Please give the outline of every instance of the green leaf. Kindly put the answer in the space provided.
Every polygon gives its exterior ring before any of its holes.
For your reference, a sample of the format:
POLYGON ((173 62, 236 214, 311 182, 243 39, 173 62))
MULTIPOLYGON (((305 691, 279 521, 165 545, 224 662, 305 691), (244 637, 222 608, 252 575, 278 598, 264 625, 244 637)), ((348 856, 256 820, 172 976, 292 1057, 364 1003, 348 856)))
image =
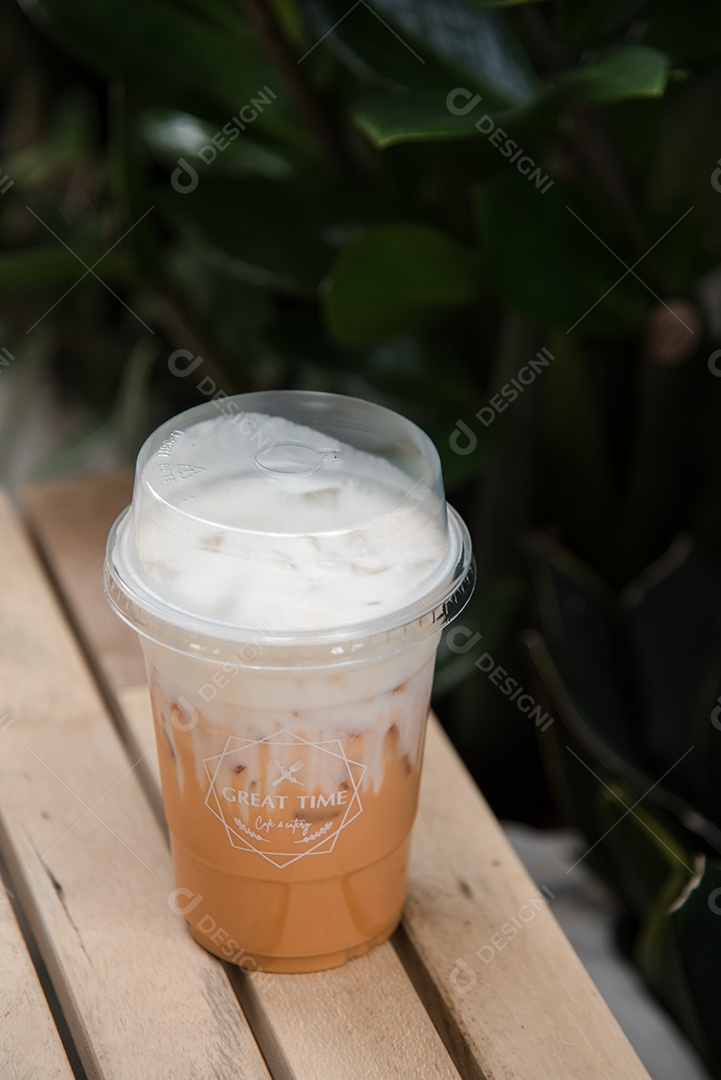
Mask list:
POLYGON ((570 71, 558 77, 557 84, 561 90, 568 92, 577 100, 594 104, 610 103, 627 99, 661 97, 667 87, 671 66, 670 59, 666 54, 648 46, 636 45, 625 45, 612 50, 595 62, 570 71))
POLYGON ((354 101, 351 110, 352 117, 359 128, 379 149, 402 143, 429 140, 480 138, 474 124, 484 114, 481 106, 462 115, 455 115, 447 108, 448 91, 434 95, 428 92, 409 95, 363 95, 354 101))
POLYGON ((227 143, 220 152, 210 141, 218 133, 215 126, 191 114, 171 109, 149 109, 140 114, 136 122, 141 139, 159 161, 174 170, 180 157, 184 157, 201 173, 207 167, 204 160, 197 157, 200 151, 216 150, 217 155, 212 162, 213 171, 219 175, 239 177, 257 175, 272 180, 285 180, 294 173, 294 166, 287 152, 275 145, 262 143, 244 133, 230 141, 223 136, 220 141, 227 143))
POLYGON ((608 220, 600 221, 574 190, 556 181, 549 189, 542 166, 538 165, 539 180, 534 169, 527 177, 515 171, 471 188, 471 201, 484 259, 488 287, 508 305, 544 325, 583 335, 603 335, 638 327, 647 308, 646 291, 626 273, 622 264, 603 244, 609 245, 628 266, 634 260, 614 234, 609 235, 608 220))
POLYGON ((361 354, 359 358, 358 369, 369 383, 397 401, 433 405, 436 409, 446 403, 465 404, 474 388, 460 359, 448 345, 439 345, 426 335, 419 337, 406 336, 381 342, 361 354))
MULTIPOLYGON (((36 246, 0 253, 0 287, 5 295, 27 289, 35 289, 46 285, 71 284, 81 278, 85 272, 83 265, 71 252, 57 244, 50 246, 36 246)), ((108 280, 118 280, 129 277, 128 261, 122 256, 113 254, 102 260, 102 277, 108 280)), ((73 247, 77 254, 87 265, 92 265, 99 257, 97 246, 84 243, 73 247)))
POLYGON ((655 995, 665 1004, 684 1032, 711 1066, 721 1049, 717 1020, 721 997, 717 960, 721 939, 718 899, 721 895, 721 867, 716 860, 707 859, 680 846, 658 818, 647 810, 642 792, 635 792, 613 782, 599 790, 599 803, 606 806, 607 835, 603 839, 604 848, 615 865, 622 892, 642 925, 633 949, 635 960, 655 995))
POLYGON ((721 779, 721 730, 711 721, 717 699, 721 693, 721 570, 685 541, 680 541, 630 587, 625 594, 627 637, 639 692, 644 703, 645 728, 643 742, 652 770, 658 775, 668 773, 667 786, 721 823, 721 799, 718 792, 721 779))
MULTIPOLYGON (((196 251, 184 246, 177 250, 167 264, 168 286, 164 298, 160 298, 159 314, 167 313, 170 304, 170 318, 174 321, 173 313, 178 307, 203 342, 202 352, 209 364, 207 374, 228 393, 237 393, 265 377, 259 358, 258 340, 275 312, 275 297, 265 289, 240 281, 237 276, 210 264, 208 260, 199 259, 196 251)), ((179 381, 171 375, 172 383, 179 381)))
MULTIPOLYGON (((357 126, 381 149, 401 143, 471 139, 479 141, 497 128, 502 128, 503 137, 520 127, 535 129, 556 126, 559 105, 551 87, 538 94, 532 103, 507 108, 492 106, 490 101, 457 86, 449 94, 447 89, 418 91, 411 94, 363 95, 355 100, 351 107, 351 114, 357 126), (489 120, 493 122, 493 128, 488 127, 489 120)), ((499 170, 506 163, 493 144, 488 144, 499 170)))
MULTIPOLYGON (((718 958, 721 952, 721 865, 716 859, 702 860, 700 873, 663 913, 673 927, 686 983, 690 990, 690 999, 693 1003, 695 1014, 688 1015, 688 1001, 683 1012, 673 1009, 680 1024, 694 1042, 717 1077, 721 1058, 721 1033, 718 1022, 721 1000, 718 958)), ((677 985, 670 979, 663 989, 675 994, 677 985)), ((646 940, 644 960, 648 962, 652 942, 646 940)))
POLYGON ((467 0, 469 8, 500 8, 516 6, 537 2, 537 0, 467 0))
POLYGON ((199 105, 202 111, 227 120, 269 84, 279 100, 261 111, 254 122, 260 126, 274 126, 282 105, 283 89, 275 73, 263 59, 255 36, 247 27, 232 29, 217 26, 167 0, 106 0, 101 6, 90 0, 20 0, 21 5, 33 20, 68 52, 93 71, 108 79, 121 79, 145 95, 149 101, 165 103, 192 111, 199 105))
MULTIPOLYGON (((605 43, 612 39, 614 35, 622 36, 629 26, 649 6, 650 0, 556 0, 558 27, 562 39, 578 50, 605 43)), ((654 21, 657 16, 658 6, 655 4, 654 21)), ((677 26, 680 21, 676 18, 677 26)))
POLYGON ((199 175, 198 187, 189 194, 178 193, 169 186, 157 193, 158 209, 187 244, 210 263, 246 282, 302 296, 314 297, 338 250, 369 226, 391 215, 394 209, 383 198, 368 190, 350 185, 327 187, 319 182, 284 184, 253 180, 233 181, 210 172, 199 175))
POLYGON ((248 27, 241 13, 240 6, 233 0, 176 0, 176 6, 216 27, 221 27, 233 33, 242 35, 247 33, 248 27))
POLYGON ((313 0, 304 5, 311 28, 308 63, 315 49, 331 50, 372 91, 361 94, 351 105, 351 114, 358 127, 379 147, 416 140, 478 137, 473 125, 484 110, 503 111, 515 108, 521 112, 535 101, 540 87, 527 57, 505 19, 492 11, 470 11, 461 0, 426 0, 412 8, 357 6, 350 10, 339 0, 313 0))
POLYGON ((411 5, 399 5, 388 2, 374 5, 359 4, 350 10, 344 0, 303 0, 301 5, 309 25, 309 49, 330 49, 348 69, 367 82, 371 81, 387 89, 420 91, 438 88, 444 95, 458 85, 477 89, 496 104, 507 106, 531 102, 539 84, 528 58, 504 17, 492 11, 471 11, 463 0, 423 0, 411 5))
POLYGON ((275 186, 259 181, 236 183, 208 175, 191 195, 182 195, 167 191, 158 194, 159 209, 191 249, 213 265, 249 283, 300 295, 313 296, 333 257, 332 249, 323 240, 316 226, 304 213, 303 201, 295 191, 284 192, 280 198, 275 186))
MULTIPOLYGON (((646 792, 645 805, 664 816, 666 827, 682 834, 682 842, 691 849, 721 852, 721 830, 700 812, 695 793, 686 802, 674 783, 675 768, 666 778, 647 750, 647 730, 656 720, 657 696, 650 702, 646 696, 648 677, 639 674, 639 660, 628 648, 630 634, 637 635, 611 591, 591 571, 567 551, 541 535, 530 536, 525 543, 548 647, 534 637, 532 657, 572 743, 593 760, 595 772, 614 777, 641 793, 646 792)), ((581 810, 589 841, 594 842, 603 831, 597 823, 596 835, 589 831, 598 814, 584 805, 588 797, 582 783, 572 797, 581 810)), ((572 777, 577 770, 568 752, 559 748, 560 772, 572 777)), ((686 751, 693 741, 681 717, 674 720, 686 751)), ((694 759, 694 768, 701 770, 697 789, 704 781, 705 758, 701 754, 694 759)), ((659 659, 662 664, 669 664, 668 648, 659 659)), ((659 675, 659 693, 663 692, 663 675, 659 675)), ((712 727, 709 709, 706 726, 712 727)))
POLYGON ((673 893, 669 888, 660 894, 654 910, 645 923, 634 949, 634 957, 653 992, 666 1007, 712 1069, 712 1076, 719 1076, 717 1062, 721 1056, 721 1045, 718 1033, 719 988, 717 956, 720 945, 721 920, 713 905, 716 892, 721 885, 721 868, 717 861, 696 857, 700 868, 694 877, 673 893))
POLYGON ((649 812, 643 801, 644 793, 611 778, 597 787, 598 820, 607 853, 615 865, 618 878, 624 882, 624 895, 639 921, 647 918, 656 905, 660 896, 676 897, 683 885, 693 876, 693 854, 680 845, 663 826, 657 816, 649 812))
POLYGON ((346 345, 364 345, 403 331, 415 329, 440 312, 469 301, 473 297, 476 287, 473 258, 470 252, 438 230, 428 225, 401 222, 370 229, 347 247, 337 259, 328 276, 325 289, 324 308, 328 328, 336 339, 346 345))
MULTIPOLYGON (((287 315, 266 333, 260 345, 274 362, 280 361, 301 378, 310 370, 321 369, 329 373, 346 374, 355 381, 354 393, 360 396, 379 396, 399 412, 427 408, 434 418, 442 406, 460 408, 473 392, 473 384, 461 360, 447 342, 439 344, 427 335, 395 337, 360 351, 346 348, 330 338, 322 325, 316 308, 304 307, 287 315)), ((431 432, 432 438, 439 434, 447 449, 449 425, 431 432)), ((438 446, 443 461, 443 445, 438 446)))

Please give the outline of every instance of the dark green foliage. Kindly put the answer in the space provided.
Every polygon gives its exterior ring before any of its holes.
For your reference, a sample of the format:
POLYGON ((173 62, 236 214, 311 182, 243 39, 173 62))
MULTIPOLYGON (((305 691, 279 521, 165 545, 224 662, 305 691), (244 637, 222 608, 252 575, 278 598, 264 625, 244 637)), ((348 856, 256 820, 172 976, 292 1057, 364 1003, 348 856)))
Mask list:
POLYGON ((721 569, 684 540, 679 540, 663 559, 629 587, 620 600, 569 553, 538 536, 527 545, 545 639, 534 633, 526 639, 531 657, 553 703, 556 722, 538 737, 564 811, 582 827, 588 847, 578 855, 595 868, 622 898, 635 920, 634 956, 649 983, 705 1057, 714 1076, 721 1076, 721 1040, 717 1021, 721 982, 716 961, 721 949, 721 569))
MULTIPOLYGON (((92 418, 81 442, 47 464, 44 475, 75 467, 78 453, 114 436, 130 460, 147 430, 166 417, 213 394, 279 387, 325 389, 372 398, 409 415, 429 431, 439 447, 449 494, 472 528, 481 584, 464 620, 468 651, 441 646, 437 685, 443 717, 499 813, 542 823, 552 815, 531 720, 474 665, 485 652, 520 682, 531 679, 517 638, 535 614, 518 538, 531 526, 554 535, 596 574, 534 545, 546 643, 534 637, 533 654, 559 718, 538 735, 547 776, 590 839, 600 836, 681 754, 689 737, 696 748, 640 806, 665 848, 630 813, 588 857, 623 896, 642 928, 636 952, 647 977, 711 1061, 720 1056, 710 1020, 719 984, 700 943, 721 919, 702 907, 700 886, 675 905, 693 868, 706 888, 717 876, 718 745, 706 719, 714 701, 721 593, 714 572, 690 558, 634 608, 619 608, 615 595, 686 529, 710 558, 721 560, 721 340, 718 264, 721 258, 721 17, 717 0, 550 0, 540 3, 481 0, 272 0, 7 0, 0 13, 1 173, 15 183, 0 196, 0 342, 25 370, 27 395, 50 371, 69 398, 89 404, 92 418), (169 361, 177 350, 196 364, 186 377, 169 361)), ((0 437, 0 460, 8 457, 13 424, 0 437)))

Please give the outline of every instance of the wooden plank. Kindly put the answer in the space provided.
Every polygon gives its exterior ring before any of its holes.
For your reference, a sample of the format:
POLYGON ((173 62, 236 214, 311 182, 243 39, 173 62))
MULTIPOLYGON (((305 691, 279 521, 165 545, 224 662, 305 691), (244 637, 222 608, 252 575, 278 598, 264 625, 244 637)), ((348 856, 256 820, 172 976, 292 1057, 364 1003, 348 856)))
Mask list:
MULTIPOLYGON (((28 515, 42 534, 50 527, 54 530, 52 571, 63 595, 70 590, 77 599, 78 610, 92 609, 94 613, 93 625, 85 630, 92 638, 92 650, 88 650, 87 639, 82 642, 116 688, 143 683, 145 676, 144 663, 136 634, 118 619, 107 604, 98 605, 97 597, 107 536, 115 519, 130 500, 133 475, 129 472, 113 472, 60 481, 27 489, 25 503, 28 515)), ((82 637, 85 628, 77 627, 82 637)))
POLYGON ((133 476, 130 470, 85 476, 32 487, 24 491, 24 509, 38 537, 52 537, 52 555, 46 565, 56 587, 62 596, 73 596, 74 602, 66 611, 101 688, 132 759, 140 762, 138 769, 158 820, 164 825, 158 785, 147 782, 147 772, 159 777, 156 754, 144 754, 153 741, 145 738, 135 738, 141 713, 135 703, 140 696, 137 687, 146 698, 144 660, 136 633, 118 618, 107 603, 98 603, 106 541, 112 524, 129 501, 132 493, 133 476), (125 711, 115 709, 115 691, 120 694, 126 686, 129 690, 128 701, 131 716, 138 724, 127 724, 125 711), (81 617, 85 611, 94 613, 91 623, 81 617))
POLYGON ((0 500, 3 557, 0 564, 0 708, 14 719, 2 733, 2 768, 0 772, 0 840, 11 878, 51 977, 88 1076, 108 1080, 140 1076, 270 1078, 262 1056, 220 966, 196 948, 167 910, 171 863, 164 840, 56 598, 6 499, 0 500))
MULTIPOLYGON (((590 1080, 611 1075, 620 1080, 639 1080, 648 1075, 553 918, 551 911, 508 843, 497 822, 436 721, 431 718, 418 822, 414 834, 410 894, 402 930, 396 937, 396 947, 464 1077, 474 1080, 505 1080, 512 1077, 554 1080, 579 1077, 590 1080)), ((151 744, 149 706, 140 687, 124 686, 114 695, 139 745, 151 744)), ((67 556, 57 550, 53 515, 46 510, 42 492, 29 504, 36 535, 59 580, 67 556)), ((67 573, 66 602, 89 637, 100 598, 80 597, 67 573)), ((284 1020, 270 997, 247 1005, 260 1029, 277 1030, 284 1020)), ((323 976, 277 977, 296 985, 322 988, 362 964, 357 961, 338 972, 323 976)), ((88 514, 92 506, 92 485, 87 485, 78 505, 85 499, 88 514)), ((388 952, 385 945, 367 957, 368 966, 388 952)), ((83 562, 97 561, 85 544, 83 562)), ((282 1007, 295 1009, 290 994, 282 1007)), ((378 993, 378 976, 373 972, 374 994, 378 993)))
MULTIPOLYGON (((457 1080, 458 1073, 391 944, 386 944, 338 970, 317 974, 284 976, 234 977, 246 1011, 250 1016, 274 1075, 295 1077, 299 1080, 352 1080, 361 1076, 391 1078, 424 1077, 457 1080)), ((99 587, 93 592, 77 589, 71 566, 79 560, 57 545, 61 534, 66 544, 81 546, 81 565, 91 566, 94 578, 99 582, 99 551, 91 549, 98 530, 85 528, 76 538, 55 528, 56 500, 35 489, 25 501, 32 528, 49 567, 63 591, 64 600, 86 640, 91 640, 99 606, 106 604, 99 587)), ((113 686, 114 710, 122 715, 136 745, 144 752, 154 745, 147 686, 113 686)), ((84 482, 74 494, 65 487, 65 500, 76 506, 77 520, 85 522, 95 506, 91 484, 84 482)), ((107 647, 109 655, 116 657, 123 644, 119 637, 107 647)), ((105 668, 105 681, 109 687, 120 664, 105 668)), ((157 768, 152 769, 153 798, 158 798, 157 768)), ((96 659, 102 668, 105 659, 101 656, 96 659)))
POLYGON ((0 884, 0 1019, 0 1073, 16 1080, 36 1080, 41 1077, 51 1080, 72 1080, 73 1074, 34 967, 5 891, 0 884))
POLYGON ((553 916, 553 896, 533 883, 440 725, 430 723, 419 811, 411 858, 409 899, 397 946, 448 1045, 452 1045, 463 1076, 473 1080, 500 1080, 513 1077, 541 1080, 649 1080, 647 1072, 553 916))
MULTIPOLYGON (((363 1076, 391 1078, 424 1077, 458 1079, 458 1075, 392 946, 386 945, 342 968, 324 973, 307 975, 246 977, 229 972, 273 1074, 296 1077, 300 1080, 319 1080, 324 1077, 347 1080, 363 1076)), ((159 801, 159 774, 154 753, 154 734, 147 685, 135 688, 121 688, 116 702, 138 744, 152 749, 153 779, 159 801)))

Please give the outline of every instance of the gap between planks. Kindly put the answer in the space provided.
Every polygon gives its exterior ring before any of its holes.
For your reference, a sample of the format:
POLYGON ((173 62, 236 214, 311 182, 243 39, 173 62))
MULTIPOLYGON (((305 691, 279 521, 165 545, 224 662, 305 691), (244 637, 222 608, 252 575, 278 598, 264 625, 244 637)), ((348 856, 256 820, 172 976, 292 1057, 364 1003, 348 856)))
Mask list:
MULTIPOLYGON (((330 972, 295 976, 243 975, 233 972, 231 977, 252 1019, 266 1059, 276 1080, 348 1080, 417 1077, 421 1080, 459 1080, 457 1070, 393 948, 388 943, 348 965, 330 972)), ((130 735, 139 757, 152 749, 147 759, 154 806, 159 800, 152 724, 146 686, 127 684, 133 661, 126 648, 138 648, 135 638, 109 610, 100 589, 101 537, 118 511, 94 492, 94 483, 85 481, 48 489, 48 501, 38 492, 29 493, 26 504, 36 541, 83 642, 92 642, 96 626, 100 625, 99 648, 91 667, 102 670, 104 691, 111 694, 114 715, 121 718, 123 732, 130 735), (80 573, 96 583, 94 590, 77 584, 80 573), (106 518, 101 529, 96 522, 98 508, 105 508, 106 518), (107 610, 112 622, 101 624, 107 610)), ((211 957, 205 957, 221 971, 221 965, 211 957)), ((188 938, 191 948, 203 952, 188 938)))
POLYGON ((174 920, 166 918, 170 860, 165 843, 54 594, 7 500, 0 500, 3 558, 0 562, 0 706, 13 720, 3 731, 0 771, 0 839, 12 884, 49 973, 87 1075, 93 1080, 134 1080, 170 1071, 175 1077, 242 1077, 246 1080, 268 1080, 269 1073, 236 1000, 217 965, 201 955, 174 920))
POLYGON ((27 944, 12 903, 16 896, 5 882, 6 876, 3 872, 0 876, 0 953, 2 960, 0 967, 0 1016, 4 1021, 0 1030, 0 1074, 16 1080, 35 1080, 38 1076, 48 1080, 72 1080, 73 1072, 27 944))
MULTIPOLYGON (((545 904, 541 904, 524 930, 486 965, 476 955, 528 903, 538 900, 539 892, 510 846, 499 825, 438 724, 432 718, 429 730, 419 812, 412 849, 410 893, 402 928, 395 944, 463 1077, 472 1080, 571 1080, 581 1076, 585 1080, 648 1080, 647 1073, 545 904), (466 984, 456 971, 460 961, 466 984)), ((105 500, 106 520, 97 524, 98 488, 105 481, 94 479, 31 491, 26 502, 35 536, 86 641, 91 640, 104 603, 99 591, 79 590, 75 579, 79 563, 99 577, 102 552, 97 542, 130 494, 116 479, 113 498, 105 500), (93 526, 78 530, 77 521, 92 516, 93 526)), ((106 620, 95 657, 126 726, 140 748, 149 745, 151 725, 148 701, 140 678, 131 683, 130 632, 117 621, 115 631, 106 620)), ((390 951, 390 946, 383 946, 339 971, 347 972, 390 951)), ((260 999, 257 1004, 271 1028, 277 1031, 273 1010, 260 999)), ((316 976, 279 976, 279 980, 314 980, 316 976)), ((157 791, 157 772, 151 781, 157 791)))

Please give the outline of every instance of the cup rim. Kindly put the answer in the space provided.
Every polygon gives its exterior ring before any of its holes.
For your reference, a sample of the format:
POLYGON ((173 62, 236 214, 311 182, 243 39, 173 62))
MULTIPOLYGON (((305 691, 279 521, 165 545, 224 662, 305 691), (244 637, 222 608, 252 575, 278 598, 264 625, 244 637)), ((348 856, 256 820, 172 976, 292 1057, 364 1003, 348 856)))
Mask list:
POLYGON ((468 603, 475 587, 476 572, 468 529, 460 515, 449 505, 447 509, 453 559, 451 572, 426 595, 396 611, 366 622, 309 629, 277 630, 268 626, 247 627, 218 621, 191 613, 164 602, 136 582, 129 583, 115 557, 120 548, 129 523, 131 507, 127 507, 116 520, 109 533, 103 568, 103 590, 110 605, 121 619, 141 636, 162 646, 187 656, 223 662, 238 662, 238 649, 249 648, 255 651, 254 657, 240 661, 244 666, 281 668, 326 666, 351 663, 400 651, 441 630, 458 616, 468 603))

